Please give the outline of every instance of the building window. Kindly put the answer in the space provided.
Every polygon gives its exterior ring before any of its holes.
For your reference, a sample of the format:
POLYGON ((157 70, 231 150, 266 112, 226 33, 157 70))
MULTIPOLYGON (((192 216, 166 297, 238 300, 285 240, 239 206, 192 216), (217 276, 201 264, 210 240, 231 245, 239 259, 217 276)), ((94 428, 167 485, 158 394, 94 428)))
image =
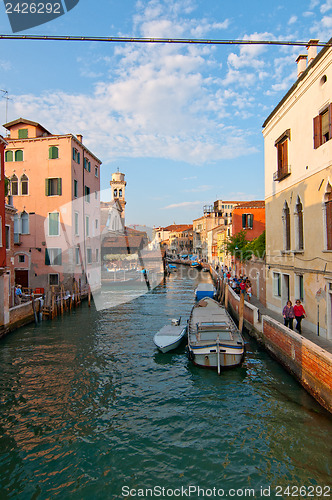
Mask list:
POLYGON ((332 135, 331 130, 331 114, 332 106, 331 104, 326 108, 317 116, 313 119, 314 139, 314 149, 316 149, 326 142, 331 139, 332 135))
POLYGON ((277 150, 277 171, 273 175, 273 180, 279 181, 290 175, 291 171, 288 162, 288 142, 290 139, 290 129, 287 129, 275 142, 275 146, 277 150))
POLYGON ((252 229, 253 227, 253 214, 242 214, 242 229, 252 229))
POLYGON ((98 168, 99 167, 95 166, 95 177, 99 178, 98 177, 99 173, 98 172, 98 168))
POLYGON ((28 138, 28 129, 19 129, 18 132, 18 138, 20 139, 24 139, 28 138))
POLYGON ((49 149, 49 159, 58 159, 59 157, 59 151, 58 147, 54 146, 50 146, 49 149))
POLYGON ((99 262, 99 249, 96 249, 96 262, 99 262))
POLYGON ((23 211, 20 216, 21 234, 29 234, 29 215, 27 212, 23 211))
POLYGON ((92 250, 91 248, 87 248, 87 263, 90 264, 92 263, 92 250))
POLYGON ((273 276, 273 295, 277 297, 281 297, 281 277, 280 273, 275 273, 274 271, 273 276))
POLYGON ((52 286, 58 286, 59 284, 59 274, 55 273, 51 273, 47 276, 49 276, 49 285, 52 286))
POLYGON ((53 266, 58 265, 62 265, 62 253, 61 248, 46 248, 45 253, 45 265, 49 265, 53 266))
POLYGON ((332 188, 330 184, 328 183, 325 196, 324 210, 325 212, 325 232, 326 244, 325 246, 326 250, 332 250, 332 188))
POLYGON ((48 213, 48 232, 49 236, 59 236, 60 232, 60 221, 59 212, 48 213))
POLYGON ((28 178, 24 173, 21 177, 20 181, 21 187, 21 195, 28 195, 29 193, 29 182, 28 178))
POLYGON ((90 188, 86 186, 85 187, 84 191, 86 203, 87 202, 91 203, 90 202, 90 188))
POLYGON ((76 180, 74 180, 74 198, 77 198, 78 196, 78 181, 76 180))
POLYGON ((98 219, 96 219, 95 222, 95 227, 97 231, 98 228, 98 219))
POLYGON ((24 263, 25 261, 25 255, 22 255, 22 254, 18 256, 18 262, 20 263, 24 263))
POLYGON ((299 275, 297 276, 298 282, 298 292, 296 298, 300 299, 302 302, 304 299, 304 279, 303 275, 299 275))
POLYGON ((13 151, 9 150, 10 151, 6 151, 5 154, 5 161, 8 162, 12 162, 13 160, 13 151))
POLYGON ((119 192, 119 197, 122 197, 122 190, 120 187, 119 192))
POLYGON ((76 247, 75 248, 75 264, 78 265, 80 264, 80 247, 78 246, 76 247))
POLYGON ((6 249, 10 249, 10 227, 11 226, 7 225, 5 227, 5 237, 6 249))
POLYGON ((295 215, 294 213, 295 224, 296 247, 297 250, 302 251, 304 248, 304 242, 303 221, 303 207, 300 199, 298 196, 297 201, 295 208, 295 215))
POLYGON ((80 164, 80 154, 76 148, 74 148, 72 149, 73 153, 73 159, 76 163, 80 164))
POLYGON ((283 210, 282 221, 283 219, 283 225, 284 245, 284 249, 285 251, 289 251, 291 246, 290 229, 290 211, 287 202, 285 202, 283 210))
POLYGON ((75 235, 78 236, 79 234, 79 213, 77 212, 75 212, 74 217, 74 225, 75 235))
POLYGON ((95 200, 98 200, 98 191, 95 191, 95 200))
POLYGON ((91 170, 91 162, 87 160, 89 159, 85 158, 84 159, 84 168, 88 171, 90 172, 91 170))
POLYGON ((16 150, 15 153, 15 162, 22 161, 23 161, 23 150, 16 150))
POLYGON ((117 197, 117 189, 114 189, 114 197, 117 197))
POLYGON ((86 216, 86 221, 85 219, 86 225, 85 223, 86 229, 86 236, 89 236, 89 216, 86 216))
POLYGON ((14 244, 18 244, 20 241, 19 234, 20 236, 20 223, 18 214, 16 213, 14 216, 14 244))
POLYGON ((51 178, 49 179, 45 179, 45 195, 47 196, 51 196, 62 195, 62 178, 51 178))
POLYGON ((15 196, 18 195, 18 179, 16 175, 15 174, 11 177, 10 182, 10 191, 11 195, 15 196))

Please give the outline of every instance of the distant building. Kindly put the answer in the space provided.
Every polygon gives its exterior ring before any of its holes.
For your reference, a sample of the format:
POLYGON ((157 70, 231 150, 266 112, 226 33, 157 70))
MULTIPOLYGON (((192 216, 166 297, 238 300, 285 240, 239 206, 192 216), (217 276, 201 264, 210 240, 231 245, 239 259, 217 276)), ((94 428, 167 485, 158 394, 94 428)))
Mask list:
POLYGON ((241 202, 233 208, 232 217, 232 236, 242 231, 245 231, 247 240, 251 241, 261 235, 265 229, 265 201, 250 201, 248 202, 241 202))
POLYGON ((298 56, 298 77, 296 81, 264 122, 263 131, 265 146, 265 185, 266 225, 266 301, 270 309, 280 312, 288 299, 294 300, 301 299, 307 314, 304 324, 314 332, 319 333, 323 337, 332 340, 332 129, 331 121, 332 111, 332 47, 327 45, 317 54, 317 40, 311 40, 308 44, 308 54, 298 56))
POLYGON ((70 134, 54 135, 38 123, 20 118, 3 126, 10 132, 5 155, 5 166, 6 174, 10 181, 10 194, 18 211, 15 217, 15 281, 25 287, 46 289, 50 286, 64 285, 65 289, 70 289, 74 278, 83 284, 88 280, 92 288, 98 288, 100 284, 100 242, 99 238, 100 226, 99 194, 100 188, 100 161, 82 142, 82 136, 70 134))

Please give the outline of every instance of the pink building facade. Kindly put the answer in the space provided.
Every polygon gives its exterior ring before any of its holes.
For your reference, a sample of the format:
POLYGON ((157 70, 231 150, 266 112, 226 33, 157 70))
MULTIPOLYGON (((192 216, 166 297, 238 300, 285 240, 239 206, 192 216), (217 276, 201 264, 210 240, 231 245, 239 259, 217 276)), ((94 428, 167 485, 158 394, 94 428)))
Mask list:
POLYGON ((64 286, 66 290, 72 289, 73 279, 83 284, 88 282, 93 290, 100 286, 100 169, 101 161, 82 144, 82 136, 70 134, 54 135, 38 123, 20 118, 4 125, 10 133, 5 154, 5 173, 10 182, 10 193, 14 205, 17 209, 14 224, 14 254, 15 282, 25 287, 47 289, 51 286, 64 286))

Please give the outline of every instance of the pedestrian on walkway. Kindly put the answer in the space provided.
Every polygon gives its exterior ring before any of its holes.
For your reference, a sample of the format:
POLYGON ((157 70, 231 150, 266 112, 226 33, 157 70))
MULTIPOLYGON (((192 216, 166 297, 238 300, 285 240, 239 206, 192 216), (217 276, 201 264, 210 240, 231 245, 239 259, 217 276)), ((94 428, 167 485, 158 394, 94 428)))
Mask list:
POLYGON ((246 286, 246 291, 248 299, 249 303, 250 302, 252 294, 252 288, 251 283, 248 279, 246 286))
POLYGON ((302 304, 301 303, 301 302, 298 298, 294 307, 294 313, 296 321, 297 321, 296 328, 297 329, 300 334, 301 332, 301 322, 304 317, 306 317, 306 313, 302 304))
POLYGON ((292 306, 292 302, 289 300, 286 305, 283 309, 284 325, 292 330, 293 330, 293 321, 295 317, 294 311, 294 307, 292 306))

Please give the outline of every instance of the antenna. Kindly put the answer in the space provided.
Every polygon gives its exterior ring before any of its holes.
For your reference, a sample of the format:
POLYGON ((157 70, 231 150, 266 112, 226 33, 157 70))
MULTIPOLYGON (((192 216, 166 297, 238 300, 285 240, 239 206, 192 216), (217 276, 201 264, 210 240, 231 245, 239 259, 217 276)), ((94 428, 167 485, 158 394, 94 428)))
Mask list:
POLYGON ((13 100, 8 97, 8 91, 3 89, 0 89, 0 91, 4 93, 5 94, 1 97, 5 99, 6 99, 6 105, 5 116, 6 124, 8 121, 8 101, 11 100, 13 100))

